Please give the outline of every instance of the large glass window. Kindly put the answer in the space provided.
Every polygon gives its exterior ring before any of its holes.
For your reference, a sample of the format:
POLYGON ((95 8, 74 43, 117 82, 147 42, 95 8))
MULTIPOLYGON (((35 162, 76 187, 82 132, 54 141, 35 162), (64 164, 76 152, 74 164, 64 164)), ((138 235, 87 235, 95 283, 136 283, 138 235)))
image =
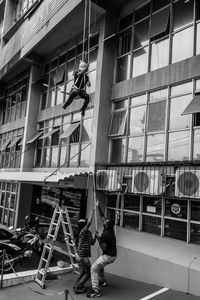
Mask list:
POLYGON ((188 58, 192 56, 193 54, 193 31, 194 31, 193 27, 190 27, 186 29, 174 34, 173 36, 173 40, 172 45, 173 43, 172 50, 172 63, 174 63, 188 58))
POLYGON ((188 131, 178 131, 180 132, 175 132, 169 133, 168 152, 168 159, 169 161, 173 160, 178 161, 185 160, 189 160, 189 155, 190 137, 190 132, 188 131))

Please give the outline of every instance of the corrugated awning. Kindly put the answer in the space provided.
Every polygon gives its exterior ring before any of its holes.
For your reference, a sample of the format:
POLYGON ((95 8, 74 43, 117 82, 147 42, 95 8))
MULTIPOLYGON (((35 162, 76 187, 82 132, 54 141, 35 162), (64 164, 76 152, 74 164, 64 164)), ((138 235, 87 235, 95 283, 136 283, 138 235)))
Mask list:
POLYGON ((16 145, 19 140, 20 140, 22 136, 17 136, 19 137, 15 137, 13 141, 9 144, 8 148, 11 148, 16 145))
POLYGON ((44 132, 40 132, 35 135, 30 139, 25 143, 27 144, 31 144, 32 143, 40 137, 43 133, 44 132))
POLYGON ((191 102, 189 104, 185 109, 181 115, 185 115, 189 114, 198 113, 200 112, 200 95, 195 95, 191 102))
POLYGON ((151 28, 150 26, 149 34, 149 38, 155 37, 156 36, 160 34, 165 32, 167 30, 169 18, 169 7, 166 8, 152 15, 151 28))
POLYGON ((71 178, 74 176, 83 176, 87 177, 87 175, 94 173, 92 172, 94 171, 89 168, 77 168, 75 171, 73 168, 69 168, 68 172, 63 173, 59 171, 58 171, 54 174, 51 173, 53 172, 11 172, 1 171, 0 174, 0 180, 14 181, 23 182, 38 182, 45 183, 43 182, 50 183, 56 183, 58 187, 59 186, 66 186, 65 182, 64 181, 69 178, 71 178))
POLYGON ((10 138, 6 140, 0 149, 0 151, 4 151, 7 147, 9 144, 11 140, 10 138))
POLYGON ((55 132, 59 130, 59 128, 57 128, 53 130, 48 132, 39 138, 40 139, 44 139, 55 133, 55 132))
POLYGON ((80 122, 76 123, 74 123, 69 126, 67 130, 63 132, 60 136, 60 139, 68 138, 75 130, 80 124, 80 122))

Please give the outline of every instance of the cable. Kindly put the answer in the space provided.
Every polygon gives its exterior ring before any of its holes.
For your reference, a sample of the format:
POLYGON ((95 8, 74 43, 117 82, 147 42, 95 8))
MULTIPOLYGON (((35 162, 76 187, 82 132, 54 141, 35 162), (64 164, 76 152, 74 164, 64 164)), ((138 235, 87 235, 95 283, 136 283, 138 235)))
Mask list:
POLYGON ((85 48, 84 50, 85 43, 85 39, 86 27, 87 13, 87 0, 85 0, 85 4, 84 19, 84 25, 83 36, 83 40, 82 55, 82 62, 84 59, 84 54, 85 48))

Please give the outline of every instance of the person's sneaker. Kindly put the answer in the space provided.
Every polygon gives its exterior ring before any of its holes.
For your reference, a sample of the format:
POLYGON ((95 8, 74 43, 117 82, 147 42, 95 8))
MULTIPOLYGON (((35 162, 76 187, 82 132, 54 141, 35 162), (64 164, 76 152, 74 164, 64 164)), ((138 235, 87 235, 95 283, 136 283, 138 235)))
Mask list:
POLYGON ((107 285, 107 282, 106 281, 102 281, 101 283, 100 281, 100 285, 104 287, 108 286, 107 285))
POLYGON ((66 103, 63 103, 65 104, 61 107, 64 109, 68 108, 67 107, 66 103))
POLYGON ((97 291, 93 290, 87 294, 88 299, 89 298, 94 298, 102 296, 101 295, 100 291, 97 291))
POLYGON ((86 288, 84 287, 75 286, 74 289, 75 294, 85 293, 86 292, 86 288))

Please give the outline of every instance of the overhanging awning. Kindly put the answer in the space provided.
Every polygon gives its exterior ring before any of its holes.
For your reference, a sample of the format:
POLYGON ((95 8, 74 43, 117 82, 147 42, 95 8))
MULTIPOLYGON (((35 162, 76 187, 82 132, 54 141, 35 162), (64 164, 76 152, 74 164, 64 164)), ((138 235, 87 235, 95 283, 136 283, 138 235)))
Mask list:
POLYGON ((67 130, 63 132, 60 136, 60 139, 68 138, 75 130, 80 124, 80 122, 76 123, 74 123, 69 126, 67 130))
POLYGON ((30 139, 25 143, 27 144, 31 144, 32 143, 40 137, 43 133, 44 132, 39 132, 41 133, 38 133, 35 135, 30 139))
POLYGON ((75 177, 86 177, 91 174, 93 174, 93 170, 89 168, 78 168, 75 170, 72 168, 68 168, 70 169, 66 172, 62 172, 58 171, 54 174, 51 173, 53 172, 13 172, 9 171, 9 172, 1 170, 0 175, 0 181, 4 180, 7 181, 27 182, 38 183, 49 183, 56 184, 56 186, 65 187, 69 187, 69 184, 72 184, 72 178, 75 177), (70 179, 71 177, 71 180, 67 180, 70 179))
POLYGON ((0 151, 4 151, 7 147, 9 144, 11 140, 10 138, 6 140, 0 149, 0 151))
POLYGON ((151 28, 150 26, 149 34, 149 38, 155 37, 156 36, 160 34, 165 32, 167 30, 169 18, 169 7, 166 8, 152 15, 151 28))
POLYGON ((181 115, 185 115, 189 114, 198 113, 200 112, 200 95, 195 95, 191 102, 189 104, 185 109, 181 115))
POLYGON ((53 130, 48 132, 39 138, 40 139, 44 139, 48 137, 53 134, 59 130, 59 128, 57 128, 53 130))
POLYGON ((17 136, 19 137, 15 137, 13 141, 12 141, 8 147, 9 148, 11 148, 16 145, 19 140, 20 140, 22 136, 17 136))

